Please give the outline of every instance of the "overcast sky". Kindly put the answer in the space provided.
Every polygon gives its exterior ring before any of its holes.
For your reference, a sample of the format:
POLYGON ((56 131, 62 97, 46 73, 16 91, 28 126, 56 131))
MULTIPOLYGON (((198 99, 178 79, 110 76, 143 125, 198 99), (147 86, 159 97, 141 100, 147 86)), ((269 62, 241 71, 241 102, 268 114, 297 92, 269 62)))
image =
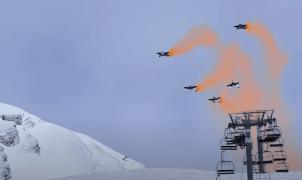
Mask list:
POLYGON ((144 163, 148 167, 194 168, 203 169, 213 169, 219 157, 219 142, 228 119, 226 115, 216 115, 211 104, 206 99, 210 96, 214 95, 215 91, 198 94, 184 92, 183 86, 198 82, 213 69, 216 59, 213 50, 198 48, 185 55, 168 60, 160 59, 154 54, 157 50, 168 49, 181 39, 193 26, 206 24, 216 30, 221 40, 226 43, 234 41, 239 42, 244 50, 254 57, 261 56, 255 41, 242 31, 235 31, 233 25, 255 20, 261 21, 272 31, 280 47, 289 54, 289 60, 282 78, 282 90, 287 104, 294 115, 293 122, 297 135, 302 136, 301 126, 302 88, 301 56, 302 26, 299 19, 302 15, 302 2, 297 0, 289 1, 266 0, 252 1, 215 1, 151 0, 147 1, 139 0, 88 0, 16 0, 12 1, 2 0, 0 4, 0 54, 1 64, 0 79, 1 85, 0 101, 20 107, 42 119, 88 135, 116 150, 144 163))

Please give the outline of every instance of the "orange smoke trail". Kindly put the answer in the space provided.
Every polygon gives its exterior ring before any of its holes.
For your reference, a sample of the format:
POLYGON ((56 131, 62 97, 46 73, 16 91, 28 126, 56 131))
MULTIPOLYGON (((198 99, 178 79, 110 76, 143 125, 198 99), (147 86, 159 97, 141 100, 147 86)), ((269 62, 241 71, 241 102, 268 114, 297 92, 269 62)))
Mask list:
POLYGON ((258 86, 253 74, 251 65, 249 57, 240 50, 239 45, 232 44, 228 46, 220 49, 219 57, 219 61, 214 71, 206 77, 204 81, 198 84, 197 85, 196 92, 201 92, 217 86, 221 84, 225 85, 233 80, 239 80, 241 83, 241 88, 235 94, 231 95, 228 89, 224 88, 220 95, 223 98, 221 104, 221 108, 226 112, 233 112, 246 111, 251 109, 255 109, 259 108, 259 104, 261 104, 261 100, 263 96, 261 90, 258 86))
POLYGON ((225 83, 231 80, 235 77, 235 72, 234 74, 233 68, 236 64, 236 61, 235 46, 228 46, 230 47, 220 49, 219 61, 217 65, 215 70, 210 74, 208 76, 204 81, 198 84, 197 85, 196 92, 201 92, 209 89, 210 88, 217 86, 217 85, 225 83))
POLYGON ((295 139, 292 133, 289 120, 291 119, 286 107, 281 94, 280 81, 280 76, 283 69, 285 65, 288 61, 287 55, 278 48, 273 36, 261 23, 257 22, 258 23, 248 23, 248 27, 247 32, 259 39, 262 44, 263 44, 265 56, 266 65, 269 73, 265 76, 268 76, 270 80, 266 82, 267 86, 264 90, 266 94, 266 103, 271 105, 276 109, 278 114, 278 118, 282 128, 286 135, 286 139, 288 144, 286 149, 288 152, 288 159, 292 169, 301 170, 302 166, 302 157, 298 151, 298 147, 297 142, 293 141, 295 139))
POLYGON ((240 81, 241 85, 239 90, 233 95, 226 89, 224 88, 222 92, 221 91, 221 95, 224 99, 224 100, 221 104, 222 109, 226 112, 234 112, 247 111, 253 109, 259 109, 261 104, 262 104, 262 100, 264 96, 262 90, 257 83, 254 72, 252 70, 252 66, 250 62, 250 59, 245 53, 241 51, 239 47, 238 47, 234 53, 235 53, 236 64, 232 67, 238 72, 236 75, 237 79, 240 81))
POLYGON ((286 54, 280 51, 280 50, 277 46, 272 34, 261 23, 250 23, 249 21, 248 25, 247 32, 252 35, 259 39, 263 46, 264 47, 265 59, 266 68, 268 69, 263 76, 269 78, 269 79, 265 81, 266 87, 265 85, 264 90, 266 94, 266 103, 269 104, 280 111, 283 109, 286 109, 282 100, 280 84, 280 76, 283 69, 288 60, 286 54))
POLYGON ((171 56, 175 56, 183 54, 191 50, 196 47, 201 45, 206 46, 211 46, 216 44, 217 42, 217 38, 216 33, 209 28, 210 27, 202 26, 197 26, 199 27, 195 27, 185 35, 185 37, 181 40, 173 47, 169 50, 170 57, 171 56))
POLYGON ((287 62, 287 56, 285 53, 281 52, 277 46, 272 34, 267 30, 265 26, 258 22, 254 23, 248 22, 247 24, 248 28, 245 30, 250 34, 255 36, 261 40, 264 46, 265 52, 265 54, 267 62, 266 61, 269 70, 271 79, 274 80, 278 79, 282 70, 284 66, 287 62))

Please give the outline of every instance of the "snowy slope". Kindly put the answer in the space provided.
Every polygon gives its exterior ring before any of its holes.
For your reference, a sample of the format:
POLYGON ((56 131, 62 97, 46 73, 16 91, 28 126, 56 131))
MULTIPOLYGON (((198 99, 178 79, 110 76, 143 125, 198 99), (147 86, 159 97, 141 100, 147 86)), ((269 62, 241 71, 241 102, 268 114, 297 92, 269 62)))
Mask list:
POLYGON ((0 118, 0 140, 7 145, 0 145, 0 174, 0 179, 9 179, 9 175, 15 180, 38 180, 62 177, 91 172, 96 170, 99 171, 106 171, 145 168, 142 164, 127 158, 126 161, 122 160, 125 156, 111 149, 87 136, 64 128, 41 120, 41 119, 26 112, 18 108, 8 105, 0 103, 0 115, 22 115, 22 124, 18 125, 13 121, 5 121, 0 118), (5 158, 7 155, 7 161, 5 158))
MULTIPOLYGON (((96 172, 88 174, 74 176, 57 179, 55 180, 216 180, 216 173, 214 172, 195 170, 171 169, 141 169, 139 170, 131 170, 115 172, 96 172)), ((271 180, 302 180, 302 172, 291 172, 289 173, 275 173, 271 175, 271 180)), ((229 175, 221 177, 221 180, 241 180, 241 174, 237 174, 233 175, 229 175)), ((246 179, 245 174, 242 178, 243 180, 246 179)))

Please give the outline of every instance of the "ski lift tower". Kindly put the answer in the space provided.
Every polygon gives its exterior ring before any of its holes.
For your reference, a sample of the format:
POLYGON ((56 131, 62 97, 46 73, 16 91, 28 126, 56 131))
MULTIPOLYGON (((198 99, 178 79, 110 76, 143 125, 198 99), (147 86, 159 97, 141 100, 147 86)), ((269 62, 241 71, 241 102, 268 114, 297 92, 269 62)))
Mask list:
MULTIPOLYGON (((246 165, 247 173, 247 180, 253 180, 255 174, 261 175, 266 173, 266 165, 273 164, 276 160, 276 172, 288 172, 288 167, 286 161, 286 155, 283 149, 283 143, 281 143, 281 132, 279 126, 277 126, 277 120, 273 116, 275 110, 258 110, 254 111, 245 112, 237 113, 229 113, 230 121, 225 132, 225 136, 221 142, 220 148, 223 153, 228 150, 237 150, 238 146, 246 151, 245 160, 242 164, 246 165), (257 137, 257 156, 253 155, 253 151, 252 130, 256 127, 257 137), (275 151, 274 154, 270 151, 269 152, 268 147, 281 147, 280 151, 275 151), (264 151, 264 144, 266 144, 267 149, 264 151)), ((223 174, 231 174, 229 173, 223 173, 225 172, 229 172, 230 168, 226 170, 223 165, 224 162, 230 162, 224 160, 222 155, 221 159, 220 164, 217 168, 217 179, 223 174)))

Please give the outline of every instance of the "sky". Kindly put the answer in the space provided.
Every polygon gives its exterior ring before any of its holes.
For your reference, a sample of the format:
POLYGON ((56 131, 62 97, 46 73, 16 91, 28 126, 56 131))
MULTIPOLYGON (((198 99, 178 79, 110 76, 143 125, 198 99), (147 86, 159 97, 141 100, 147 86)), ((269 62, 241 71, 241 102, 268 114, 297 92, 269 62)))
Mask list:
MULTIPOLYGON (((292 115, 292 130, 298 137, 302 136, 301 126, 302 87, 301 56, 302 26, 298 21, 301 16, 302 2, 293 0, 283 1, 279 0, 255 1, 248 2, 237 0, 230 1, 216 0, 210 1, 190 0, 186 1, 166 0, 154 0, 150 1, 134 0, 125 1, 117 0, 43 0, 0 1, 0 54, 1 64, 0 79, 1 85, 0 101, 17 106, 48 121, 88 135, 119 152, 123 153, 136 160, 142 162, 148 167, 157 167, 207 169, 214 169, 219 158, 219 141, 223 134, 223 130, 228 121, 228 115, 215 113, 215 106, 207 101, 207 97, 215 95, 215 90, 198 94, 185 92, 183 87, 200 81, 212 70, 217 60, 213 50, 198 47, 185 55, 167 59, 157 57, 156 51, 169 49, 177 42, 194 26, 205 25, 212 27, 224 43, 238 42, 247 53, 256 58, 262 55, 257 43, 241 31, 237 31, 232 27, 237 24, 255 20, 262 22, 271 30, 280 48, 288 53, 289 61, 284 70, 281 83, 283 97, 292 115)), ((297 142, 301 147, 301 139, 297 142)))

